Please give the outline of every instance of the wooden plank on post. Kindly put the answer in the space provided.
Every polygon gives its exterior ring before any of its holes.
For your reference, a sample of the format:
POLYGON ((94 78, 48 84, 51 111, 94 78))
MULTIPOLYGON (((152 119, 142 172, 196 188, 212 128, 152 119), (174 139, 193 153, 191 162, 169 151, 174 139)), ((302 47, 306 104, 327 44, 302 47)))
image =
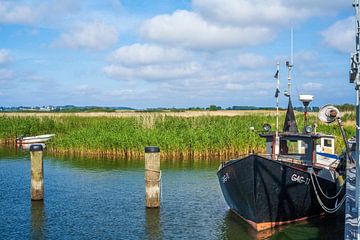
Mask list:
POLYGON ((160 148, 155 146, 147 146, 149 147, 145 147, 145 173, 146 195, 146 207, 151 208, 155 208, 160 207, 161 178, 160 161, 160 148))

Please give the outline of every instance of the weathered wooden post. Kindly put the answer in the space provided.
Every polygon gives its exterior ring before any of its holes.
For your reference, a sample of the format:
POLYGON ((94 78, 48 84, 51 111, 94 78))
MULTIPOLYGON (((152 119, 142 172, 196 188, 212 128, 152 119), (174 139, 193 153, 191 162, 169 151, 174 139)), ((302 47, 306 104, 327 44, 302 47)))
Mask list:
POLYGON ((145 172, 146 194, 146 207, 151 208, 156 208, 160 207, 161 178, 160 163, 160 148, 155 146, 147 146, 149 147, 145 147, 145 172))
POLYGON ((43 170, 43 146, 40 144, 34 144, 30 146, 30 150, 31 170, 31 199, 34 200, 43 200, 44 192, 43 170))

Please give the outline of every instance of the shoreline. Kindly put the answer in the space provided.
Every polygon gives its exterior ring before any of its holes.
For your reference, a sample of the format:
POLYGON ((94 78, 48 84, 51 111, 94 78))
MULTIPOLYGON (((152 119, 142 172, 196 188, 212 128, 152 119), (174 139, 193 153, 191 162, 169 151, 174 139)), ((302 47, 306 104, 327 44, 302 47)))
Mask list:
MULTIPOLYGON (((206 151, 160 151, 160 156, 162 160, 200 160, 221 161, 235 159, 237 159, 248 154, 253 153, 264 154, 265 149, 256 148, 250 151, 244 152, 234 149, 229 149, 206 151)), ((122 159, 129 160, 143 159, 145 155, 144 151, 134 151, 118 149, 110 150, 104 150, 102 151, 86 149, 88 150, 63 149, 59 149, 49 146, 51 147, 46 146, 45 151, 49 154, 56 156, 67 157, 65 156, 74 157, 87 157, 94 158, 113 159, 118 158, 122 159)), ((16 144, 14 141, 5 141, 4 139, 0 139, 1 146, 6 147, 12 149, 16 149, 21 148, 21 145, 16 144)))
MULTIPOLYGON (((242 113, 244 115, 228 116, 212 116, 206 115, 202 116, 182 117, 167 116, 160 113, 148 113, 134 117, 89 116, 87 113, 81 117, 72 115, 66 116, 55 114, 56 117, 30 114, 13 116, 0 115, 0 144, 16 146, 15 138, 23 134, 27 136, 33 136, 52 133, 57 135, 46 144, 48 153, 61 156, 76 156, 110 158, 138 159, 144 157, 144 146, 158 146, 161 150, 161 159, 201 159, 226 160, 254 152, 261 154, 265 151, 262 137, 258 136, 264 123, 268 123, 274 127, 276 118, 267 111, 256 112, 252 111, 233 111, 242 113), (251 132, 250 127, 257 130, 251 132)), ((340 134, 333 125, 326 125, 319 123, 317 131, 335 135, 336 139, 337 152, 341 151, 343 144, 340 134)), ((344 115, 344 124, 348 137, 354 136, 353 115, 344 115)), ((298 116, 298 130, 303 129, 303 123, 298 116)), ((314 113, 308 117, 310 122, 316 121, 316 117, 314 113)), ((280 116, 280 121, 285 120, 283 112, 280 116)), ((218 114, 222 112, 213 111, 218 114)))
MULTIPOLYGON (((167 116, 172 117, 179 117, 186 118, 208 116, 222 116, 233 117, 238 116, 261 115, 276 116, 276 112, 273 110, 218 110, 214 111, 206 110, 198 110, 174 111, 147 111, 125 110, 118 110, 114 112, 1 112, 0 116, 9 117, 99 117, 118 118, 141 117, 163 117, 167 116)), ((285 113, 287 110, 279 110, 280 114, 285 113)))

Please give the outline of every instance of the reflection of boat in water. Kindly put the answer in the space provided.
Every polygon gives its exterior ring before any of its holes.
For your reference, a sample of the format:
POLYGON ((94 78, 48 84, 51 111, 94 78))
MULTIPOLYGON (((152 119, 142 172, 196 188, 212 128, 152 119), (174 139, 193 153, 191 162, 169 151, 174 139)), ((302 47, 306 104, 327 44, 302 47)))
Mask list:
POLYGON ((335 217, 327 217, 323 216, 318 218, 312 218, 307 221, 303 221, 296 224, 284 225, 274 228, 267 229, 263 231, 256 231, 236 214, 232 211, 226 211, 224 214, 223 220, 219 228, 219 239, 255 239, 259 240, 268 239, 342 239, 344 235, 343 233, 344 229, 343 221, 335 217))
POLYGON ((56 134, 46 134, 44 135, 32 136, 28 137, 24 137, 22 136, 16 139, 17 144, 25 144, 38 143, 42 143, 46 142, 52 138, 56 134))
MULTIPOLYGON (((266 130, 258 135, 265 139, 266 149, 266 155, 252 154, 243 158, 232 160, 221 164, 217 173, 220 185, 224 198, 231 209, 258 231, 268 229, 273 227, 306 219, 326 213, 334 213, 338 211, 344 202, 345 185, 343 180, 345 173, 346 155, 339 159, 333 152, 335 148, 334 143, 334 136, 325 134, 312 132, 310 126, 304 128, 304 132, 299 132, 297 126, 290 96, 288 93, 289 101, 283 131, 270 132, 269 125, 264 125, 266 130)), ((331 106, 327 106, 319 112, 320 119, 329 122, 337 119, 340 125, 339 111, 331 106)), ((313 97, 309 95, 301 95, 306 97, 302 99, 306 109, 313 97)), ((307 122, 305 110, 305 127, 307 122)))
MULTIPOLYGON (((17 148, 20 150, 24 151, 28 151, 30 150, 30 146, 34 144, 35 143, 30 143, 26 144, 17 144, 17 148)), ((46 144, 44 143, 36 143, 36 145, 41 145, 44 150, 46 148, 46 144)))

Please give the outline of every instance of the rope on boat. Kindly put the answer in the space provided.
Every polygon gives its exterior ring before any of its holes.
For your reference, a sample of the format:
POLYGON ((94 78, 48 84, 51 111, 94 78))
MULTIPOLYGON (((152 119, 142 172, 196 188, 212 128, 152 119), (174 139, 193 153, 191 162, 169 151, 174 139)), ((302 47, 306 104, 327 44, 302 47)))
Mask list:
MULTIPOLYGON (((310 176, 312 184, 314 188, 314 189, 318 202, 325 212, 330 213, 330 214, 333 213, 337 212, 341 207, 345 201, 346 197, 345 193, 342 199, 334 208, 330 208, 326 207, 324 203, 322 201, 317 191, 317 189, 313 180, 312 172, 311 174, 310 172, 310 176)), ((316 179, 316 176, 315 177, 316 179)))
MULTIPOLYGON (((334 199, 338 197, 343 189, 345 185, 345 183, 343 184, 337 193, 333 196, 327 196, 322 189, 314 172, 313 168, 309 168, 308 173, 309 171, 310 175, 311 178, 313 174, 315 177, 316 183, 321 193, 325 198, 330 199, 334 199)), ((313 180, 312 177, 311 180, 313 180)))

